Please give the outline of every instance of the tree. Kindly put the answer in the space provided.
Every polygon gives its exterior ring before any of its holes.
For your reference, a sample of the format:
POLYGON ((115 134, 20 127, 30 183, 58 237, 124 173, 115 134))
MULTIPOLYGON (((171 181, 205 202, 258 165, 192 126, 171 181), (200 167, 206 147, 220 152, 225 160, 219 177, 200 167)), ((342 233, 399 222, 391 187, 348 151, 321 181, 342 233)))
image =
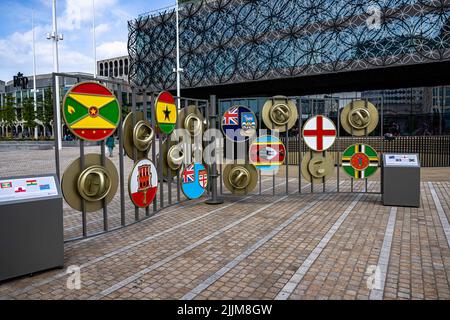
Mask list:
MULTIPOLYGON (((43 120, 44 126, 46 125, 50 125, 50 124, 53 120, 53 99, 52 92, 51 88, 46 88, 44 92, 43 111, 43 120)), ((54 131, 54 127, 52 131, 53 133, 54 131)))
POLYGON ((16 116, 14 108, 14 98, 11 94, 7 94, 5 100, 5 105, 2 113, 3 115, 3 119, 7 125, 8 126, 12 128, 16 120, 16 116))
POLYGON ((23 119, 25 123, 25 127, 29 128, 28 129, 29 136, 33 136, 33 132, 36 125, 35 118, 36 120, 36 113, 34 109, 34 98, 30 97, 28 97, 23 100, 23 105, 22 103, 23 109, 23 119))

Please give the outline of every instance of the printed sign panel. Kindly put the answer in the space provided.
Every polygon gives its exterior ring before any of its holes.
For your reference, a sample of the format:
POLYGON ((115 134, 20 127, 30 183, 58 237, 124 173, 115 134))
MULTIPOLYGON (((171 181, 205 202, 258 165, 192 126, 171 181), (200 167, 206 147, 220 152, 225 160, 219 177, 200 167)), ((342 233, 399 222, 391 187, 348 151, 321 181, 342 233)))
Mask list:
POLYGON ((384 154, 385 164, 387 166, 392 166, 411 167, 420 167, 419 162, 418 155, 416 154, 384 154))
POLYGON ((58 195, 58 190, 53 176, 46 177, 42 177, 22 178, 14 179, 0 180, 0 202, 25 200, 28 199, 32 199, 58 195))

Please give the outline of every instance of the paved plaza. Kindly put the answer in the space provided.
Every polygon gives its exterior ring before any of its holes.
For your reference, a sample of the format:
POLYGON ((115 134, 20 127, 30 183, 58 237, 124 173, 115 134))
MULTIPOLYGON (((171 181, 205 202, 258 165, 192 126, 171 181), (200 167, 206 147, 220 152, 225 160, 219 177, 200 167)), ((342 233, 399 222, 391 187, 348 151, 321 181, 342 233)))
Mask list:
MULTIPOLYGON (((450 168, 422 168, 421 199, 423 205, 419 208, 390 207, 381 205, 381 195, 369 193, 334 193, 338 183, 334 179, 327 183, 326 193, 321 193, 323 186, 315 186, 314 194, 306 180, 301 182, 302 194, 299 193, 298 172, 294 166, 289 171, 288 195, 286 195, 286 179, 284 169, 275 177, 262 177, 260 185, 248 196, 236 197, 225 194, 223 205, 209 206, 202 200, 177 202, 176 188, 171 195, 174 204, 155 213, 150 210, 148 219, 99 236, 65 243, 65 268, 48 271, 2 283, 0 289, 0 299, 450 299, 450 168), (80 267, 80 290, 70 287, 72 276, 66 270, 80 267)), ((2 176, 45 173, 54 172, 53 150, 0 152, 2 176)), ((64 205, 65 239, 81 236, 81 214, 64 205)), ((108 224, 111 229, 120 226, 120 200, 118 194, 109 206, 108 224)), ((101 232, 103 227, 102 212, 88 213, 88 234, 101 232)), ((65 148, 61 155, 62 172, 78 155, 79 148, 65 148)), ((126 221, 131 224, 135 219, 135 211, 127 197, 126 206, 126 221)), ((368 190, 376 192, 380 189, 379 178, 369 179, 368 190)), ((341 175, 339 191, 350 191, 350 181, 341 175)), ((132 161, 125 157, 125 176, 130 172, 132 161)), ((98 152, 98 147, 87 147, 85 153, 98 152)), ((364 184, 354 184, 354 190, 364 190, 364 184)), ((118 168, 117 152, 113 160, 118 168)), ((141 219, 146 211, 140 210, 141 219)))

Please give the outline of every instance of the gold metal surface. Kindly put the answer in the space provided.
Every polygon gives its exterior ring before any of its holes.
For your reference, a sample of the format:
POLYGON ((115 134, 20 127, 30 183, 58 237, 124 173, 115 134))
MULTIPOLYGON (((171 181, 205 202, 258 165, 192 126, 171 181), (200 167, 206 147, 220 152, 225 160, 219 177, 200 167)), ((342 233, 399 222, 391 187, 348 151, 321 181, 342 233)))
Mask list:
POLYGON ((125 118, 123 124, 123 143, 125 152, 128 157, 133 160, 137 161, 141 159, 145 158, 149 151, 153 141, 154 131, 150 123, 145 119, 142 111, 135 111, 136 123, 133 127, 133 113, 129 113, 125 118), (134 159, 134 148, 136 148, 137 159, 134 159))
POLYGON ((363 136, 372 132, 377 127, 379 119, 377 108, 373 104, 368 101, 361 100, 357 100, 347 104, 342 110, 341 114, 340 119, 342 126, 346 132, 355 136, 363 136))
POLYGON ((283 96, 276 96, 271 99, 267 100, 262 109, 262 114, 263 120, 266 126, 270 129, 274 129, 278 130, 282 132, 286 131, 286 124, 288 130, 292 128, 295 124, 298 118, 297 108, 293 100, 289 100, 283 96))
POLYGON ((82 211, 82 202, 84 201, 86 212, 91 212, 99 210, 103 208, 103 202, 109 203, 113 199, 118 187, 119 179, 117 169, 110 159, 105 158, 105 166, 101 166, 101 155, 97 154, 87 154, 84 159, 85 165, 85 169, 81 171, 80 164, 81 162, 79 157, 68 166, 63 175, 61 181, 61 187, 64 198, 68 205, 78 211, 82 211))
POLYGON ((190 105, 180 110, 178 117, 181 128, 188 130, 192 138, 197 135, 201 135, 204 130, 205 126, 205 121, 203 116, 200 110, 194 105, 190 105))
POLYGON ((325 157, 321 152, 313 152, 311 157, 311 152, 306 152, 302 160, 302 164, 301 169, 302 175, 307 181, 315 183, 320 183, 327 180, 334 175, 334 163, 331 154, 326 153, 325 157))
POLYGON ((223 180, 226 187, 231 193, 238 195, 244 195, 252 191, 256 186, 258 179, 258 174, 257 170, 255 166, 251 164, 239 165, 241 164, 229 164, 224 167, 223 174, 223 180))

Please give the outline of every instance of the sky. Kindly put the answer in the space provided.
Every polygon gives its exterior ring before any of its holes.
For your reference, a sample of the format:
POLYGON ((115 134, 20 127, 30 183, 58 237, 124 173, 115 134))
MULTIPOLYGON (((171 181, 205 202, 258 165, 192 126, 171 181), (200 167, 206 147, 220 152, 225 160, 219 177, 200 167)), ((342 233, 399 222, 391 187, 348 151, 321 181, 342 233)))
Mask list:
MULTIPOLYGON (((32 15, 33 9, 35 17, 36 69, 37 74, 49 73, 53 72, 53 58, 52 41, 46 39, 46 34, 52 31, 52 0, 0 0, 0 80, 9 81, 19 72, 25 75, 32 75, 33 71, 32 38, 32 15)), ((84 72, 93 73, 94 66, 92 32, 92 0, 57 0, 58 33, 64 35, 64 40, 59 42, 59 64, 61 72, 84 72)), ((127 55, 127 38, 128 34, 127 21, 137 18, 139 14, 170 6, 175 4, 175 0, 95 0, 96 40, 97 60, 127 55)))

